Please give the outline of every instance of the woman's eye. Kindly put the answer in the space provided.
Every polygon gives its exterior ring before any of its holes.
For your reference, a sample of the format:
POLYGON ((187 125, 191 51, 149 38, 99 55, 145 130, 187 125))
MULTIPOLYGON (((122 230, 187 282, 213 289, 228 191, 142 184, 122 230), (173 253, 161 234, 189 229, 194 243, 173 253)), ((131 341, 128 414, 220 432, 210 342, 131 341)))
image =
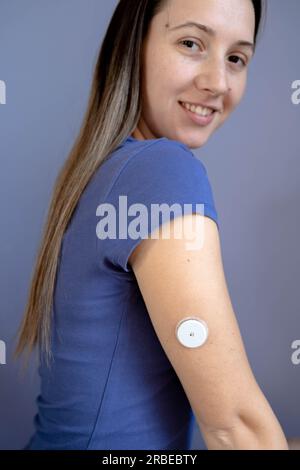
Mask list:
MULTIPOLYGON (((188 40, 183 40, 178 43, 184 45, 185 48, 190 50, 193 51, 193 50, 196 51, 196 49, 192 49, 193 45, 197 47, 201 50, 201 46, 193 40, 187 39, 188 40)), ((235 55, 231 55, 229 58, 229 59, 233 59, 233 63, 242 67, 246 67, 247 63, 246 60, 245 60, 239 56, 235 55)))
POLYGON ((199 49, 200 47, 195 41, 191 40, 184 40, 179 42, 181 43, 179 44, 188 44, 188 47, 185 47, 186 48, 192 50, 194 50, 190 48, 192 47, 189 47, 190 46, 196 45, 199 49))
POLYGON ((232 58, 236 59, 238 61, 232 62, 235 64, 239 64, 239 62, 238 62, 239 60, 242 67, 243 67, 247 65, 246 61, 239 56, 235 55, 231 55, 229 58, 229 59, 232 58))

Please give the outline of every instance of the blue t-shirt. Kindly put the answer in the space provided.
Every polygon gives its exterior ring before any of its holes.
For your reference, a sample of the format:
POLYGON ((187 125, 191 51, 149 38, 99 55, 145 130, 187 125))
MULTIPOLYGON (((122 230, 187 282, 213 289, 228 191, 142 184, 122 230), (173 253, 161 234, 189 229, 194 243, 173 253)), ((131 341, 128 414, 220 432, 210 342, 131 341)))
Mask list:
MULTIPOLYGON (((130 212, 131 204, 143 204, 151 214, 151 204, 189 204, 185 213, 197 211, 196 204, 204 204, 204 214, 219 224, 212 192, 205 166, 184 143, 164 138, 141 141, 129 136, 109 156, 95 173, 80 198, 63 238, 54 293, 51 340, 53 360, 49 369, 40 356, 39 372, 41 380, 41 390, 36 400, 38 408, 34 421, 35 431, 26 449, 100 449, 161 450, 190 448, 194 418, 192 410, 183 388, 157 337, 128 259, 134 248, 146 237, 142 234, 138 238, 115 236, 104 237, 101 222, 109 214, 102 209, 115 208, 117 230, 121 224, 118 218, 120 211, 119 196, 127 196, 128 220, 122 215, 122 224, 129 226, 139 213, 130 212)), ((156 226, 149 225, 149 236, 156 226)))

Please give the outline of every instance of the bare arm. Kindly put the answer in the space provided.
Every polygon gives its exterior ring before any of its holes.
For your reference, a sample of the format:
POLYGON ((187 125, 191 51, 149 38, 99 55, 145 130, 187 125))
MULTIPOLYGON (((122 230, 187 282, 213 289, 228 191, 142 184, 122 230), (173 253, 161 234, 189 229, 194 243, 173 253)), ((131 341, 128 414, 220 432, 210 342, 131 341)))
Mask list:
POLYGON ((300 438, 298 437, 292 437, 294 438, 289 438, 287 439, 289 447, 289 450, 300 450, 300 438))
MULTIPOLYGON (((181 239, 170 238, 166 239, 144 239, 133 252, 129 260, 134 272, 153 325, 162 346, 180 380, 188 398, 208 449, 288 449, 288 445, 280 425, 254 377, 248 361, 228 291, 223 269, 218 229, 214 221, 199 214, 184 215, 184 217, 200 218, 204 224, 204 243, 202 248, 194 251, 186 251, 186 244, 195 233, 186 231, 181 239), (179 344, 174 333, 177 322, 190 315, 197 315, 205 321, 209 328, 209 338, 201 348, 188 349, 179 344)), ((179 216, 170 223, 171 229, 182 222, 179 216)))

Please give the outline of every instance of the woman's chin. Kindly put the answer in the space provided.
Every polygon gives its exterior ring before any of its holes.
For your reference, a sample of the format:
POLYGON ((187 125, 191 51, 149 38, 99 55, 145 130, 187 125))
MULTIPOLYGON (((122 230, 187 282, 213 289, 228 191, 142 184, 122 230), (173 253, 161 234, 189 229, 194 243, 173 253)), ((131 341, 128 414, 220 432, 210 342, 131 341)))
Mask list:
POLYGON ((185 135, 179 140, 186 145, 191 149, 196 149, 201 147, 206 144, 210 136, 206 137, 208 136, 189 136, 185 135))

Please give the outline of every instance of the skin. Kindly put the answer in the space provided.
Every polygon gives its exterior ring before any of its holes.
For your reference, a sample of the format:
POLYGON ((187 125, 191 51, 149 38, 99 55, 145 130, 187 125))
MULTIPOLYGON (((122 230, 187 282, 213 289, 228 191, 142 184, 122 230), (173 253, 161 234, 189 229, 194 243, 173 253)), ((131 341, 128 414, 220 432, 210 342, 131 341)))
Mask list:
POLYGON ((251 47, 244 45, 236 45, 238 41, 254 42, 255 14, 251 0, 170 0, 162 12, 153 18, 148 34, 144 41, 142 55, 142 113, 137 127, 131 135, 140 140, 164 137, 182 142, 190 148, 198 148, 205 144, 209 138, 226 120, 240 102, 245 92, 247 80, 248 68, 254 52, 251 47), (178 102, 201 103, 219 108, 210 124, 204 127, 193 122, 178 102), (171 31, 173 27, 183 24, 188 21, 196 21, 215 30, 215 37, 211 36, 206 32, 194 27, 187 27, 171 31))
MULTIPOLYGON (((241 40, 254 43, 255 15, 252 0, 170 0, 165 9, 152 20, 148 35, 145 40, 142 57, 142 115, 137 127, 132 134, 137 139, 143 140, 164 137, 182 142, 191 148, 198 148, 205 144, 213 132, 221 126, 241 101, 246 89, 248 66, 253 56, 253 49, 236 44, 241 40), (180 106, 177 101, 195 102, 217 107, 221 110, 215 114, 214 119, 208 126, 202 127, 190 120, 180 106), (212 28, 216 33, 215 37, 209 36, 206 32, 190 27, 173 31, 169 29, 188 21, 196 21, 212 28), (195 41, 193 45, 179 43, 187 40, 195 41), (237 60, 237 56, 245 61, 246 65, 237 60)), ((258 398, 255 420, 252 411, 242 420, 242 426, 232 428, 232 438, 228 439, 228 432, 204 432, 208 448, 215 449, 235 448, 240 449, 268 449, 287 449, 287 443, 278 422, 265 401, 258 398), (257 424, 256 432, 252 429, 253 421, 257 424), (273 442, 268 435, 269 429, 272 434, 273 442)), ((156 296, 151 293, 151 287, 157 280, 157 269, 149 267, 155 258, 159 260, 159 267, 163 257, 167 257, 166 268, 171 257, 164 250, 145 255, 146 248, 154 250, 152 245, 144 245, 149 241, 143 241, 131 255, 129 260, 133 268, 149 312, 155 312, 151 319, 157 326, 161 320, 160 307, 155 305, 156 296), (146 258, 151 259, 151 263, 143 263, 146 258)), ((247 385, 245 395, 253 399, 248 404, 255 407, 257 392, 251 393, 247 385)), ((300 441, 295 438, 289 440, 290 449, 297 449, 300 441)), ((179 370, 186 371, 186 360, 179 370)), ((159 328, 160 335, 164 335, 164 328, 159 328)), ((228 302, 227 292, 222 300, 228 302)), ((237 386, 241 387, 241 376, 237 386)), ((232 344, 230 358, 234 357, 232 350, 232 344)), ((208 368, 213 374, 214 367, 208 368)), ((220 300, 222 296, 212 296, 220 300)), ((176 306, 170 310, 176 312, 176 306)), ((212 361, 216 355, 211 354, 212 361)), ((193 382, 190 390, 195 388, 193 382)), ((220 312, 227 310, 221 307, 220 312)), ((157 293, 158 284, 154 289, 157 293)), ((207 227, 214 227, 213 223, 207 227)))

